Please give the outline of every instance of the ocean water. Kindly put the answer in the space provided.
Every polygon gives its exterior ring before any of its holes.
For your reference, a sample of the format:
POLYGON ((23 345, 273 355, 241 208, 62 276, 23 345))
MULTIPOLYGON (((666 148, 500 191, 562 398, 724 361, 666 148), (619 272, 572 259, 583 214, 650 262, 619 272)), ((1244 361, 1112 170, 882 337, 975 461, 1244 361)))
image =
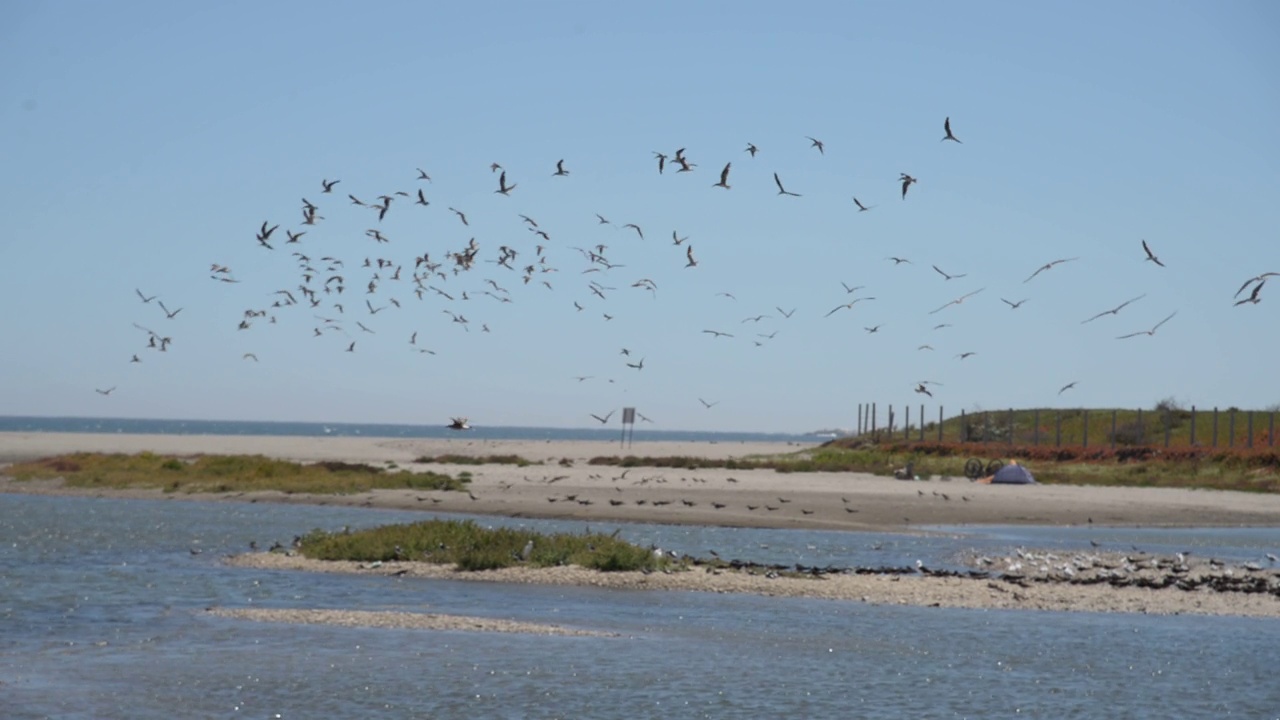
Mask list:
MULTIPOLYGON (((441 425, 360 424, 338 423, 229 421, 211 420, 167 420, 112 418, 0 416, 0 432, 44 432, 203 435, 322 436, 347 437, 414 438, 436 438, 457 437, 457 433, 441 425)), ((622 429, 477 426, 466 432, 469 438, 499 440, 617 441, 622 438, 622 429)), ((813 435, 768 433, 671 431, 646 429, 641 422, 627 436, 634 442, 654 441, 705 442, 791 442, 814 443, 830 439, 813 435)))
MULTIPOLYGON (((360 527, 425 518, 431 513, 332 507, 0 495, 0 717, 6 718, 781 718, 1280 718, 1280 684, 1274 680, 1280 621, 1262 619, 944 609, 684 592, 628 591, 254 570, 226 566, 223 556, 320 528, 360 527), (613 632, 618 637, 555 637, 458 631, 414 631, 272 624, 213 617, 201 612, 208 606, 398 610, 486 616, 613 632)), ((723 556, 763 562, 948 565, 967 549, 1007 553, 1016 545, 1088 548, 1088 528, 932 528, 915 535, 594 524, 591 529, 618 530, 625 538, 699 556, 714 548, 723 556)), ((1280 544, 1276 529, 1158 530, 1104 529, 1106 543, 1198 549, 1208 554, 1254 559, 1280 544)), ((478 523, 523 525, 546 531, 584 529, 581 522, 479 518, 478 523)))

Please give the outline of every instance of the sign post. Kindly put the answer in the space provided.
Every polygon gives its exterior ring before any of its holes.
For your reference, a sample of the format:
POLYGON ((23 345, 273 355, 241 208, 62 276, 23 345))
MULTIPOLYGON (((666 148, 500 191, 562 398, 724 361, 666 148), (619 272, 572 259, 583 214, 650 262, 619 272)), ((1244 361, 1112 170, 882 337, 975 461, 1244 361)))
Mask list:
POLYGON ((624 407, 622 415, 622 435, 620 445, 630 446, 634 435, 634 428, 636 412, 634 407, 624 407))

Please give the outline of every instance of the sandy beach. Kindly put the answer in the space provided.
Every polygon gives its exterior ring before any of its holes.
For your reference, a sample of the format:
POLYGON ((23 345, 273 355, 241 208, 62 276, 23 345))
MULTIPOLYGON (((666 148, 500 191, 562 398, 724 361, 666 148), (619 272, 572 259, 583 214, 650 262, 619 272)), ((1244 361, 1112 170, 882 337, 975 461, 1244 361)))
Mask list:
MULTIPOLYGON (((806 446, 782 443, 641 443, 622 451, 616 443, 477 440, 464 434, 450 439, 417 439, 0 433, 0 492, 247 502, 303 503, 526 517, 748 527, 914 532, 927 525, 1006 524, 1124 526, 1280 526, 1280 497, 1220 491, 1032 485, 985 485, 958 478, 935 477, 911 482, 860 473, 780 473, 771 470, 683 469, 589 465, 592 457, 632 454, 638 456, 748 457, 802 451, 806 446), (64 487, 59 480, 20 482, 4 477, 4 464, 80 451, 173 454, 256 454, 304 462, 332 460, 471 474, 469 492, 379 490, 344 496, 280 493, 168 494, 158 490, 88 490, 64 487), (416 463, 415 459, 446 454, 469 456, 519 455, 530 465, 416 463)), ((1274 594, 1143 588, 1064 582, 1009 584, 1007 580, 866 574, 829 575, 816 579, 708 569, 671 573, 600 573, 579 568, 515 569, 469 574, 426 563, 387 564, 373 569, 357 563, 319 562, 284 553, 255 553, 227 559, 237 565, 311 571, 372 573, 519 583, 557 583, 614 588, 735 592, 947 607, 1280 616, 1280 602, 1274 594)), ((479 627, 470 618, 365 616, 353 611, 252 616, 227 612, 229 616, 264 621, 341 623, 384 627, 459 628, 522 632, 561 632, 557 628, 479 627)))
POLYGON ((806 446, 786 443, 638 443, 624 450, 615 442, 552 442, 479 440, 465 434, 450 439, 418 439, 38 433, 0 433, 0 477, 7 463, 81 451, 131 453, 149 451, 161 454, 257 454, 303 462, 337 460, 471 474, 470 492, 380 490, 344 496, 273 493, 174 495, 155 490, 91 491, 63 488, 58 481, 22 483, 0 479, 0 492, 90 494, 143 497, 324 504, 528 517, 753 527, 909 531, 915 526, 988 524, 1139 526, 1280 526, 1280 496, 1204 490, 1036 485, 1021 486, 977 484, 962 477, 907 481, 861 473, 780 473, 770 470, 635 468, 587 464, 592 457, 625 455, 727 458, 797 452, 806 446), (471 456, 519 455, 534 465, 415 465, 416 458, 447 454, 471 456))

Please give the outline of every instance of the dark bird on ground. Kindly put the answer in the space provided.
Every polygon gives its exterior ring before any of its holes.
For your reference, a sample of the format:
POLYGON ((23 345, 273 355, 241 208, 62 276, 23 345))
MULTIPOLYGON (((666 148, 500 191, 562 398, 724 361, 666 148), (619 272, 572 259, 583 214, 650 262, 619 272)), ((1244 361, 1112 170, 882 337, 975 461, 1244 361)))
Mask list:
POLYGON ((325 178, 322 182, 322 193, 330 193, 333 187, 341 181, 337 180, 330 181, 325 178))
POLYGON ((1024 281, 1025 284, 1042 272, 1046 271, 1059 264, 1073 261, 1080 259, 1077 257, 1060 259, 1047 263, 1039 268, 1030 276, 1024 281))
POLYGON ((1026 302, 1026 298, 1015 303, 1001 297, 1002 302, 1008 304, 1012 309, 1016 309, 1026 302))
POLYGON ((1058 395, 1060 395, 1069 389, 1073 389, 1076 385, 1078 381, 1074 381, 1065 385, 1059 390, 1058 395))
POLYGON ((957 279, 966 277, 968 275, 966 274, 950 275, 942 270, 938 266, 934 265, 931 267, 937 272, 943 276, 945 280, 957 279))
POLYGON ((1154 336, 1157 329, 1171 319, 1178 313, 1175 311, 1155 325, 1149 330, 1140 331, 1121 336, 1116 339, 1124 339, 1134 337, 1140 335, 1154 336))
POLYGON ((157 297, 154 295, 149 297, 144 295, 139 289, 135 289, 136 293, 144 303, 149 303, 157 297))
POLYGON ((105 390, 95 388, 95 392, 101 395, 106 396, 111 394, 117 387, 113 386, 105 390))
POLYGON ((1146 241, 1142 239, 1142 246, 1146 255, 1146 260, 1151 261, 1161 267, 1165 267, 1164 265, 1152 251, 1146 241))
POLYGON ((717 187, 721 187, 725 189, 731 189, 727 182, 731 166, 731 162, 725 165, 720 175, 719 181, 712 186, 717 187))
POLYGON ((859 201, 856 197, 852 197, 853 201, 858 208, 860 212, 868 211, 876 206, 866 206, 859 201))
POLYGON ((744 150, 747 152, 753 157, 758 153, 758 149, 753 143, 748 143, 747 148, 744 150))
POLYGON ((811 141, 811 147, 815 147, 819 150, 820 154, 825 154, 823 142, 812 137, 807 136, 805 137, 811 141))
POLYGON ((776 171, 773 176, 775 183, 779 190, 778 194, 791 196, 800 197, 800 195, 792 192, 786 191, 776 171))
POLYGON ((616 412, 616 410, 612 410, 603 417, 594 414, 590 414, 590 416, 602 424, 607 424, 612 415, 616 412))
POLYGON ((565 160, 561 159, 556 164, 556 172, 552 174, 555 176, 566 176, 570 174, 569 171, 565 170, 563 166, 565 160))
POLYGON ((945 137, 940 140, 942 141, 951 140, 963 144, 953 134, 950 126, 949 117, 944 120, 945 137))
POLYGON ((900 175, 902 199, 904 199, 911 184, 917 183, 917 179, 905 173, 901 173, 900 175))
POLYGON ((1123 308, 1132 303, 1145 297, 1145 292, 1144 294, 1124 302, 1112 309, 1099 313, 1084 321, 1080 324, 1085 324, 1106 315, 1115 315, 1123 308))

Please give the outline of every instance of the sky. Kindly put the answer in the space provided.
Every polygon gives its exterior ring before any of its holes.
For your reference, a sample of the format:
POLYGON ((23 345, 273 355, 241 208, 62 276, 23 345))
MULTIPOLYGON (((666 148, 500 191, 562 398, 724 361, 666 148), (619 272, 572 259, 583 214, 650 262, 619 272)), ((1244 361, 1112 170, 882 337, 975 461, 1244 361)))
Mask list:
POLYGON ((0 4, 0 415, 441 424, 463 415, 474 425, 600 427, 594 416, 634 406, 656 429, 791 432, 855 426, 858 403, 927 405, 929 414, 1013 407, 1149 407, 1170 396, 1185 405, 1263 408, 1280 402, 1280 276, 1263 286, 1258 304, 1232 305, 1241 282, 1280 267, 1280 43, 1280 5, 1271 2, 971 3, 575 2, 35 2, 0 4), (315 224, 304 226, 303 199, 317 206, 315 224), (278 227, 263 246, 257 239, 263 223, 278 227), (475 240, 470 270, 456 262, 475 240), (502 195, 496 162, 514 189, 502 195), (1140 296, 1117 313, 1082 321, 1140 296), (371 205, 393 197, 383 219, 371 205), (692 168, 677 173, 677 148, 692 168), (729 162, 728 188, 714 187, 729 162), (900 175, 916 178, 902 197, 900 175), (959 142, 944 141, 944 118, 959 142))

